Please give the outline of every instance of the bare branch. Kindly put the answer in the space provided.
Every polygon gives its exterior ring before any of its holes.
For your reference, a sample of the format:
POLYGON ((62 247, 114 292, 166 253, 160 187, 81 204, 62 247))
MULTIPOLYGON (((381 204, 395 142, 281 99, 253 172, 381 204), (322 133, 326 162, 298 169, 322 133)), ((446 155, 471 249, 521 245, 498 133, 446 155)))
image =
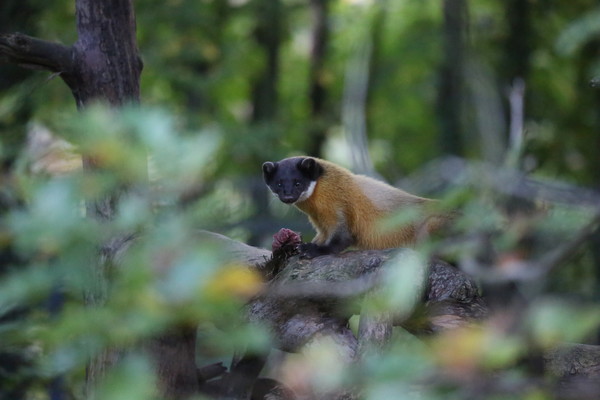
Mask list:
MULTIPOLYGON (((589 222, 553 248, 545 251, 543 255, 535 259, 522 259, 511 261, 511 267, 495 268, 479 261, 470 255, 463 257, 461 261, 461 267, 468 273, 487 282, 524 281, 536 281, 548 275, 551 271, 565 263, 581 246, 587 242, 596 231, 600 225, 600 210, 597 210, 591 217, 589 222)), ((465 242, 471 242, 477 245, 481 246, 482 235, 465 237, 465 242)), ((448 245, 456 244, 449 241, 448 245)))
POLYGON ((600 223, 600 210, 590 222, 577 232, 568 240, 565 241, 564 245, 560 246, 549 252, 540 260, 538 269, 539 271, 538 276, 534 278, 547 274, 552 270, 563 263, 576 252, 575 251, 591 237, 597 229, 600 223))
POLYGON ((43 40, 32 37, 19 33, 12 33, 0 35, 0 61, 18 64, 26 68, 48 70, 54 72, 70 72, 73 67, 73 53, 72 48, 64 45, 43 40))
POLYGON ((524 173, 508 168, 503 168, 483 162, 476 162, 468 161, 459 157, 448 157, 443 159, 434 161, 417 173, 404 180, 399 186, 416 193, 424 193, 441 190, 454 185, 471 185, 482 188, 489 188, 504 195, 519 197, 532 200, 540 200, 555 204, 561 204, 571 206, 579 206, 596 208, 600 202, 600 191, 561 182, 527 177, 524 173))
POLYGON ((509 141, 510 141, 509 149, 515 151, 519 151, 523 146, 524 122, 524 108, 525 86, 525 82, 522 78, 518 78, 513 81, 513 84, 510 88, 508 95, 510 107, 509 141))

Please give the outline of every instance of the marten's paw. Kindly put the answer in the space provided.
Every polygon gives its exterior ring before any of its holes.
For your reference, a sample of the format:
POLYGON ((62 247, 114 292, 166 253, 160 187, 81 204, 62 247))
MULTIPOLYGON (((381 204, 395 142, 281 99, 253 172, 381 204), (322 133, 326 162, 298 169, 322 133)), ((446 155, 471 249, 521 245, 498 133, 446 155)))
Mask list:
POLYGON ((314 243, 301 243, 298 248, 300 253, 300 258, 305 259, 310 259, 326 254, 326 253, 322 247, 314 243))

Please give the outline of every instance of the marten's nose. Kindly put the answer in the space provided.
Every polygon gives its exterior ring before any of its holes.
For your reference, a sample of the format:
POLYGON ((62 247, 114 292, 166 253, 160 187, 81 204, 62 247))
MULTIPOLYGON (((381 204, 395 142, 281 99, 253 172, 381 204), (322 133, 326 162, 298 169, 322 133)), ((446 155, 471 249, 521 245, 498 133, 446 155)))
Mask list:
POLYGON ((295 196, 288 194, 283 194, 280 196, 280 200, 285 203, 292 203, 296 200, 295 196))

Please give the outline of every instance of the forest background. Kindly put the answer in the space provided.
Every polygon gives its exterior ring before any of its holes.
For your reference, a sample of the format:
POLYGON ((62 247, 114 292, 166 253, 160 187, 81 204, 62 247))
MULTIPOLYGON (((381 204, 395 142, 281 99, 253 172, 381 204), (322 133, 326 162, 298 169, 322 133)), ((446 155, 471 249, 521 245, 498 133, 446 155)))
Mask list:
MULTIPOLYGON (((497 229, 502 211, 488 205, 501 196, 518 195, 535 204, 539 199, 514 189, 499 172, 509 170, 547 184, 562 195, 542 199, 549 213, 525 225, 533 240, 527 256, 544 254, 566 242, 596 219, 600 180, 600 90, 595 86, 600 73, 600 7, 596 1, 407 1, 257 0, 243 1, 136 1, 137 41, 144 67, 141 77, 141 106, 118 113, 100 106, 78 113, 68 87, 55 75, 0 63, 0 120, 3 192, 1 243, 4 263, 0 305, 4 355, 22 367, 2 369, 0 391, 40 399, 55 388, 69 398, 80 398, 85 390, 85 368, 88 358, 106 347, 128 345, 175 325, 192 321, 204 324, 203 337, 214 351, 197 355, 198 365, 226 358, 232 348, 242 344, 261 351, 268 347, 269 334, 243 322, 236 312, 244 295, 255 283, 235 269, 223 275, 218 252, 193 243, 191 232, 199 228, 215 231, 253 245, 269 247, 272 234, 284 225, 310 236, 311 229, 303 216, 273 201, 261 180, 261 162, 301 154, 320 156, 426 196, 449 198, 467 210, 463 231, 497 229), (115 292, 95 313, 83 304, 81 293, 89 289, 89 276, 78 272, 95 251, 95 245, 113 231, 146 230, 152 233, 128 261, 135 266, 152 264, 157 258, 173 258, 170 272, 139 273, 128 269, 111 277, 115 292), (125 184, 140 188, 124 198, 111 228, 82 219, 82 199, 125 184), (109 173, 86 181, 81 174, 79 153, 93 152, 105 160, 109 173), (63 295, 58 312, 45 303, 58 286, 63 295), (465 179, 467 168, 491 173, 465 179), (141 172, 139 160, 148 153, 150 169, 141 172)), ((542 348, 563 340, 598 344, 600 277, 600 230, 578 242, 576 250, 535 284, 518 282, 539 322, 524 332, 509 332, 491 367, 520 373, 518 362, 531 340, 542 348)), ((66 44, 76 42, 74 1, 5 0, 0 6, 0 34, 17 31, 66 44)), ((390 389, 399 390, 436 369, 435 357, 422 348, 409 354, 404 346, 391 352, 380 364, 395 370, 417 360, 419 371, 392 376, 365 362, 362 372, 373 378, 367 386, 368 398, 384 398, 390 389)), ((121 362, 100 390, 103 398, 145 398, 156 393, 151 363, 143 354, 131 354, 121 362)), ((497 259, 519 253, 523 232, 493 237, 497 259)), ((426 393, 432 398, 460 392, 460 388, 437 387, 426 393)), ((353 373, 344 371, 331 382, 319 383, 330 389, 353 373)), ((530 396, 552 396, 537 387, 530 396)))

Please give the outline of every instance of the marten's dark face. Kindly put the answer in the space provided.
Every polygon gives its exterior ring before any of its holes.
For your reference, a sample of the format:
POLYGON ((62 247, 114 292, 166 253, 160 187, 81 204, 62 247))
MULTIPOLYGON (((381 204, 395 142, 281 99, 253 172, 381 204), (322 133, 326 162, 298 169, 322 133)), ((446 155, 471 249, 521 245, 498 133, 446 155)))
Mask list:
POLYGON ((284 203, 291 204, 308 199, 312 195, 318 179, 323 173, 323 169, 315 159, 307 157, 294 157, 275 162, 265 162, 262 167, 265 182, 272 192, 284 203))

